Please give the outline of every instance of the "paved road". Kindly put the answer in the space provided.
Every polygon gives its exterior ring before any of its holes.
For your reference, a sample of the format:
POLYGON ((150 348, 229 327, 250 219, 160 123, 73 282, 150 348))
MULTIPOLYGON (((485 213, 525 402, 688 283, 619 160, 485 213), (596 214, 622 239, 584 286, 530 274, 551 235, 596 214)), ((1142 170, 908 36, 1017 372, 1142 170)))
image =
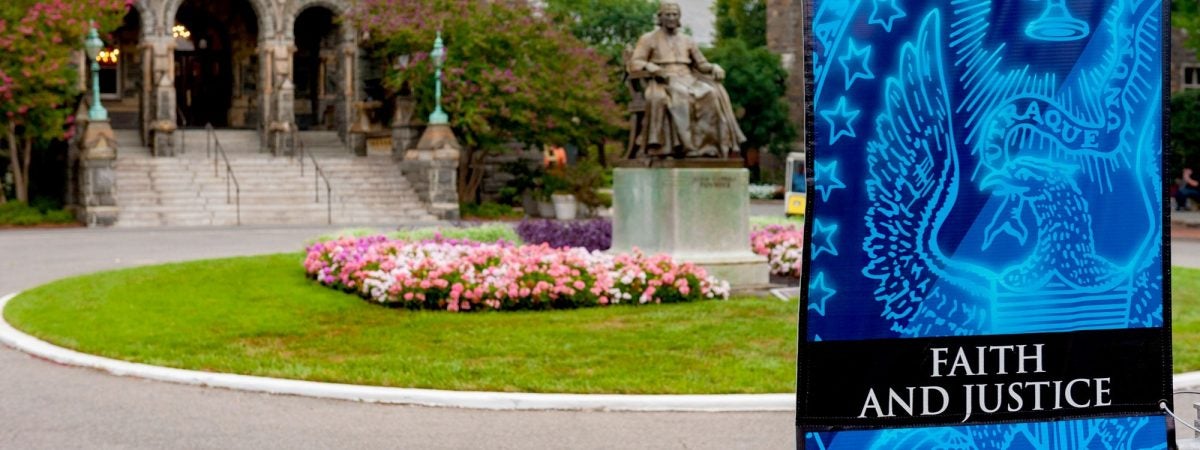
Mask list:
MULTIPOLYGON (((59 366, 0 346, 0 448, 482 448, 676 448, 751 449, 794 448, 793 413, 623 413, 601 412, 504 412, 383 405, 258 394, 169 384, 114 376, 86 369, 59 366)), ((70 275, 131 266, 214 257, 259 254, 295 250, 305 240, 330 229, 308 228, 203 229, 1 231, 0 241, 0 293, 14 292, 70 275)))
MULTIPOLYGON (((368 404, 237 392, 138 380, 52 364, 0 346, 0 448, 151 448, 174 447, 205 448, 399 448, 746 448, 751 449, 794 448, 793 413, 620 413, 598 412, 500 412, 368 404)), ((306 239, 332 230, 327 228, 192 229, 112 230, 78 230, 0 231, 0 293, 13 292, 71 275, 124 267, 214 257, 258 254, 294 250, 306 239)), ((1200 268, 1200 240, 1174 240, 1173 264, 1200 268)), ((1198 399, 1178 397, 1179 412, 1192 417, 1190 403, 1198 399)))
POLYGON ((1172 264, 1176 266, 1195 268, 1200 268, 1200 240, 1184 239, 1173 239, 1171 246, 1171 254, 1172 264))

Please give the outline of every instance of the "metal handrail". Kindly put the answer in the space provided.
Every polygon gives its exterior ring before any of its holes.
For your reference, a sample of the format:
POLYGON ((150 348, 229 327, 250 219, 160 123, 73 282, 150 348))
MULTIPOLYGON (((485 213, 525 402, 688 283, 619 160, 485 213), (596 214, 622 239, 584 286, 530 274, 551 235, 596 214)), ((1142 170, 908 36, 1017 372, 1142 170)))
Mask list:
POLYGON ((319 203, 320 201, 318 180, 323 180, 326 188, 327 218, 327 224, 332 224, 332 206, 331 185, 328 178, 325 174, 312 152, 306 149, 300 137, 298 130, 291 130, 292 159, 299 158, 301 177, 304 177, 305 169, 304 156, 307 154, 314 167, 314 190, 315 202, 319 203))
POLYGON ((176 112, 178 120, 183 125, 176 127, 180 137, 180 147, 179 154, 186 154, 186 135, 185 131, 188 126, 188 122, 180 107, 176 106, 176 112))
POLYGON ((220 144, 212 125, 209 123, 205 125, 206 135, 206 157, 213 158, 214 176, 219 176, 219 171, 218 160, 215 155, 220 155, 225 164, 227 195, 227 204, 232 203, 231 190, 230 181, 236 195, 236 224, 240 226, 240 187, 226 153, 220 144))

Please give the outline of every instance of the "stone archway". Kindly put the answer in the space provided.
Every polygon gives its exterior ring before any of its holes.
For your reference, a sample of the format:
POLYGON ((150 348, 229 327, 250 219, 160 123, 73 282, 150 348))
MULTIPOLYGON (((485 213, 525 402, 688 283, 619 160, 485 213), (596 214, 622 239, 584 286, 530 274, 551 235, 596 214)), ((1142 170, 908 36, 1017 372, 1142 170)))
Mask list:
MULTIPOLYGON (((349 9, 348 2, 335 0, 294 0, 289 3, 285 17, 289 25, 284 25, 282 33, 286 39, 294 39, 295 35, 294 31, 295 29, 294 24, 301 14, 312 8, 322 8, 330 12, 336 17, 345 17, 349 9)), ((339 28, 342 43, 353 43, 355 40, 355 32, 353 27, 343 26, 339 28)))
MULTIPOLYGON (((275 20, 276 10, 270 0, 240 0, 250 5, 256 18, 256 24, 259 31, 259 40, 263 40, 274 39, 277 35, 277 30, 275 20)), ((166 23, 172 23, 177 15, 180 8, 184 3, 193 2, 200 2, 204 0, 166 0, 164 4, 164 12, 163 17, 167 18, 166 23)), ((165 30, 168 35, 170 30, 165 30)))
POLYGON ((339 0, 291 0, 288 5, 283 16, 287 22, 282 26, 281 33, 287 41, 293 43, 293 79, 296 90, 296 124, 303 129, 316 129, 337 130, 339 135, 345 140, 352 119, 353 105, 358 98, 357 84, 359 51, 354 27, 347 23, 338 23, 349 12, 350 2, 339 0), (320 29, 319 36, 313 36, 312 30, 314 25, 320 29), (298 28, 306 30, 304 34, 298 36, 296 32, 298 28))
POLYGON ((252 4, 244 0, 220 0, 210 1, 188 0, 181 3, 175 13, 172 34, 175 46, 173 54, 174 86, 176 93, 178 127, 202 127, 208 124, 221 128, 259 128, 260 92, 258 57, 260 33, 252 4))
POLYGON ((341 30, 343 26, 337 23, 335 13, 327 7, 316 5, 304 9, 295 16, 293 29, 304 29, 304 33, 294 36, 295 52, 293 56, 293 82, 295 89, 295 123, 299 130, 333 130, 339 128, 338 103, 346 97, 344 90, 345 85, 343 72, 347 70, 339 55, 339 45, 342 38, 341 30))

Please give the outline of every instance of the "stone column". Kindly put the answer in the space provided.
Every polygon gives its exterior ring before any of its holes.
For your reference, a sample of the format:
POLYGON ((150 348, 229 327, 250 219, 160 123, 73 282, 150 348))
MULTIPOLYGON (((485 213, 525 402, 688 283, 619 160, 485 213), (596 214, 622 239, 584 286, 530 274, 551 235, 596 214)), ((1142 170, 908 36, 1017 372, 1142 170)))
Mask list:
POLYGON ((289 149, 288 138, 295 124, 294 103, 295 89, 291 73, 293 55, 296 49, 291 39, 280 39, 272 41, 267 41, 263 43, 266 53, 270 58, 271 75, 270 82, 271 89, 265 99, 265 103, 270 105, 269 112, 264 115, 266 127, 268 144, 274 154, 279 154, 289 149))
POLYGON ((145 37, 146 44, 149 48, 151 57, 147 64, 151 66, 153 85, 153 99, 149 102, 153 105, 149 115, 150 119, 148 137, 153 156, 174 156, 175 152, 174 143, 174 133, 176 129, 176 94, 174 82, 174 39, 168 36, 145 37))
POLYGON ((272 100, 274 93, 274 71, 273 64, 275 60, 273 56, 274 50, 267 45, 267 41, 260 41, 258 50, 259 56, 259 80, 256 84, 258 91, 259 118, 258 118, 261 146, 270 147, 269 131, 274 107, 272 100))
POLYGON ((427 126, 416 147, 405 152, 401 168, 402 172, 414 187, 419 199, 432 214, 443 220, 456 220, 460 217, 457 187, 457 171, 462 147, 447 124, 436 124, 427 126))
POLYGON ((154 116, 155 82, 153 67, 154 54, 153 47, 144 40, 138 46, 142 54, 142 76, 141 91, 139 95, 139 130, 141 142, 144 145, 151 142, 151 128, 154 116))
POLYGON ((81 184, 82 171, 81 166, 83 141, 86 128, 89 105, 85 102, 80 102, 73 116, 75 128, 78 132, 73 134, 68 141, 67 175, 66 192, 66 209, 74 214, 78 214, 81 207, 84 203, 84 199, 81 193, 81 184))
POLYGON ((89 226, 111 226, 116 222, 118 213, 116 198, 117 185, 114 165, 117 154, 117 143, 110 125, 108 121, 91 121, 87 123, 84 135, 80 142, 79 194, 81 203, 76 211, 78 219, 89 226))
POLYGON ((336 107, 337 115, 336 121, 339 134, 351 148, 356 148, 349 134, 349 130, 353 123, 355 116, 355 104, 358 100, 357 91, 357 73, 356 66, 358 58, 358 49, 357 44, 343 42, 339 47, 341 60, 340 65, 340 73, 341 77, 339 101, 336 107))
POLYGON ((290 76, 281 78, 281 82, 276 89, 274 110, 276 115, 268 128, 272 152, 277 155, 291 152, 291 133, 294 128, 294 85, 290 76))

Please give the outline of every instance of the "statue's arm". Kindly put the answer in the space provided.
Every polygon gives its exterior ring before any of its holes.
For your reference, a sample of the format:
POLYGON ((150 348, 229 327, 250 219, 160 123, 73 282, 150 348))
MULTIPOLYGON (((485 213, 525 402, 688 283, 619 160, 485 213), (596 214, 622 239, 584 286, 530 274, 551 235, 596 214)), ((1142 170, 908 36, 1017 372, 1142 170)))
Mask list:
POLYGON ((639 38, 632 55, 629 70, 632 71, 644 71, 655 75, 661 68, 649 60, 652 52, 652 46, 650 42, 650 35, 645 35, 639 38))
POLYGON ((689 51, 693 65, 698 72, 712 75, 715 79, 719 81, 723 79, 725 74, 724 70, 719 65, 709 62, 694 42, 689 46, 689 51))

